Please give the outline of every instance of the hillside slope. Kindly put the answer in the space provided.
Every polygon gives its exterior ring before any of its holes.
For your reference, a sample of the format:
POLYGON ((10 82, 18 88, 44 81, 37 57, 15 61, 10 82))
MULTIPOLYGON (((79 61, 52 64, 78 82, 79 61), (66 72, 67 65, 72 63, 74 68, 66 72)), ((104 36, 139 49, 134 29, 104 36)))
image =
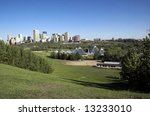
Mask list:
MULTIPOLYGON (((51 60, 54 68, 54 72, 51 74, 45 74, 37 72, 22 69, 7 65, 1 64, 0 65, 0 98, 53 98, 74 98, 127 98, 150 98, 150 94, 142 93, 129 92, 126 88, 126 84, 122 83, 121 85, 118 78, 119 74, 119 70, 115 70, 101 69, 93 67, 75 66, 71 66, 65 65, 64 66, 63 61, 57 60, 51 60)), ((43 57, 47 54, 43 53, 45 54, 41 54, 41 57, 43 57)))

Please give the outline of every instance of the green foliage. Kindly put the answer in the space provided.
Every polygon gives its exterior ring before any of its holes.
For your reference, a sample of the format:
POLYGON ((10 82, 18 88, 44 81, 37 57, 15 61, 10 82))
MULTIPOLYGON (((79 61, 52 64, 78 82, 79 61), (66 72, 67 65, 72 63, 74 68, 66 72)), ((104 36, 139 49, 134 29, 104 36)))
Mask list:
POLYGON ((56 59, 69 60, 83 60, 82 54, 81 56, 79 53, 74 54, 72 52, 71 54, 58 51, 57 53, 53 51, 52 53, 51 51, 50 57, 56 59))
POLYGON ((120 62, 121 61, 123 56, 125 55, 126 51, 126 50, 127 49, 123 48, 117 46, 113 47, 111 45, 108 49, 106 46, 105 50, 104 55, 101 55, 100 51, 95 51, 94 55, 94 59, 96 60, 109 61, 120 62))
POLYGON ((99 52, 98 51, 94 53, 94 60, 102 59, 100 57, 100 56, 99 52))
POLYGON ((84 58, 87 60, 93 60, 94 58, 94 54, 90 54, 84 58))
POLYGON ((143 42, 142 48, 141 50, 137 50, 133 49, 129 50, 127 54, 123 57, 122 64, 122 70, 121 72, 122 78, 128 80, 131 88, 134 89, 146 90, 150 90, 150 60, 150 39, 148 38, 144 39, 143 42), (137 51, 141 51, 140 53, 137 51))
POLYGON ((25 50, 22 48, 17 47, 19 46, 11 46, 7 45, 2 41, 0 41, 0 62, 3 63, 15 66, 22 68, 28 69, 33 71, 37 71, 45 73, 50 73, 52 72, 52 68, 50 64, 48 63, 46 62, 48 61, 42 58, 37 56, 29 50, 25 50))
POLYGON ((122 59, 122 58, 125 54, 126 53, 125 50, 120 47, 116 47, 114 48, 107 48, 105 51, 103 59, 106 61, 116 61, 120 62, 122 59))
POLYGON ((108 41, 101 41, 97 42, 91 41, 82 42, 78 44, 69 44, 71 43, 65 44, 61 43, 57 42, 59 43, 51 42, 47 42, 43 43, 39 42, 35 43, 26 43, 19 45, 16 46, 22 46, 22 47, 31 49, 33 51, 46 51, 59 49, 61 45, 61 49, 74 49, 79 47, 83 48, 83 50, 87 52, 88 50, 88 48, 90 48, 94 46, 98 46, 96 47, 100 48, 102 47, 106 49, 112 48, 110 49, 116 49, 114 48, 120 47, 125 50, 130 47, 137 46, 135 47, 139 47, 141 46, 141 42, 137 40, 133 40, 121 39, 121 41, 117 40, 113 41, 106 40, 108 41))
POLYGON ((122 64, 122 70, 121 74, 123 78, 124 79, 125 79, 129 81, 129 83, 134 84, 132 83, 139 79, 139 75, 137 74, 140 72, 138 72, 140 65, 140 56, 135 49, 130 49, 132 50, 129 50, 127 54, 123 57, 122 64))

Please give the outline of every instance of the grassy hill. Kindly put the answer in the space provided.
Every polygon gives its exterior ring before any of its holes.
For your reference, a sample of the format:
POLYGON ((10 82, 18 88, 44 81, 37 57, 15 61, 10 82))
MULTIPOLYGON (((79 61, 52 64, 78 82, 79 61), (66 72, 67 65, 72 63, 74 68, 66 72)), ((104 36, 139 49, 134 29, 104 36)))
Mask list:
POLYGON ((119 80, 119 70, 107 69, 102 69, 94 67, 76 66, 74 66, 64 65, 63 61, 59 60, 50 59, 46 56, 50 55, 47 52, 36 52, 36 54, 42 57, 44 57, 53 65, 54 71, 52 74, 45 74, 37 72, 22 69, 7 65, 1 64, 0 65, 0 98, 150 98, 150 94, 134 92, 128 91, 126 82, 122 81, 119 80))

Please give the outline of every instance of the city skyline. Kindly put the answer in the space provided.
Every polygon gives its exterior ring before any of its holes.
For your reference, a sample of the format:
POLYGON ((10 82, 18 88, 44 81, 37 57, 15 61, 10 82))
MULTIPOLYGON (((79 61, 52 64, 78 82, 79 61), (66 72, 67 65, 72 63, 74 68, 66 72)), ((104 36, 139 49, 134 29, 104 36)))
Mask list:
POLYGON ((150 22, 149 24, 150 16, 149 14, 150 8, 149 6, 150 2, 149 0, 38 0, 38 2, 35 0, 1 0, 0 15, 1 13, 0 26, 0 37, 6 40, 8 34, 18 35, 20 33, 23 35, 33 35, 31 30, 35 29, 46 30, 50 34, 57 32, 59 33, 68 32, 72 34, 70 35, 75 35, 79 34, 82 38, 91 39, 95 38, 110 39, 113 37, 116 38, 142 38, 146 36, 150 27, 150 22))
POLYGON ((78 42, 79 44, 80 40, 80 35, 75 35, 71 37, 68 32, 64 32, 63 34, 57 33, 52 33, 51 36, 49 36, 47 35, 47 31, 44 31, 40 32, 39 30, 35 29, 31 32, 33 32, 32 36, 30 35, 24 35, 20 34, 13 36, 15 35, 9 34, 7 36, 6 42, 11 45, 16 44, 27 43, 42 42, 66 42, 66 43, 69 42, 78 42))

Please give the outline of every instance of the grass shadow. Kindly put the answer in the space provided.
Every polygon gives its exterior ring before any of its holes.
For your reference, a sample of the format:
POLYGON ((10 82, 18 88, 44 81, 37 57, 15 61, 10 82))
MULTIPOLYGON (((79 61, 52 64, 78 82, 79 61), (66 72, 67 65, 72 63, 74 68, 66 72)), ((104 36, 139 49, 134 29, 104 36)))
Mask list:
POLYGON ((46 56, 48 58, 52 58, 50 56, 46 56))
POLYGON ((121 77, 114 76, 106 76, 106 78, 108 78, 109 80, 116 81, 120 81, 118 82, 123 81, 119 78, 121 77))
POLYGON ((105 77, 107 78, 111 78, 112 80, 112 82, 110 83, 103 83, 89 82, 80 80, 70 79, 62 78, 70 82, 80 85, 88 87, 92 87, 97 88, 106 89, 118 91, 125 90, 138 93, 150 93, 150 91, 148 90, 142 90, 130 88, 130 87, 127 81, 122 80, 118 79, 116 78, 118 77, 105 77))
POLYGON ((71 79, 64 79, 69 81, 70 81, 70 82, 84 86, 91 87, 99 88, 113 90, 119 90, 117 91, 122 90, 128 90, 129 88, 128 84, 126 82, 116 81, 118 82, 106 83, 102 83, 88 82, 79 80, 71 79))

